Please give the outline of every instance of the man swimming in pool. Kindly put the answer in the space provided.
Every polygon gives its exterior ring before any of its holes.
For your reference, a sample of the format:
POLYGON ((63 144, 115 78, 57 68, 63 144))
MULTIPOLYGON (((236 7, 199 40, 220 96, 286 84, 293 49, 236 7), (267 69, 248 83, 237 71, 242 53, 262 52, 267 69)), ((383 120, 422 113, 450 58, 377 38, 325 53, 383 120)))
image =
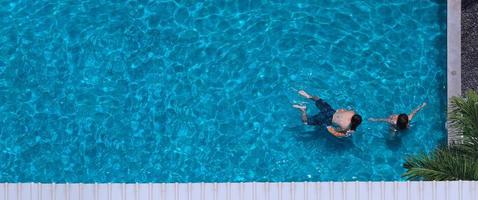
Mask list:
POLYGON ((428 104, 424 103, 423 103, 415 109, 409 114, 402 113, 397 115, 395 114, 390 115, 388 118, 370 118, 369 121, 376 122, 386 122, 390 124, 391 128, 393 128, 395 131, 408 129, 410 126, 409 124, 410 122, 416 114, 418 112, 424 107, 428 104))
POLYGON ((350 110, 341 109, 337 110, 333 109, 330 105, 318 97, 310 95, 303 90, 300 90, 298 93, 302 96, 308 99, 313 100, 320 111, 318 114, 308 118, 306 110, 308 108, 304 105, 295 104, 293 107, 299 109, 301 112, 301 116, 303 123, 307 125, 320 126, 326 126, 328 131, 333 135, 337 137, 347 137, 354 133, 357 128, 362 122, 362 117, 355 112, 350 110))

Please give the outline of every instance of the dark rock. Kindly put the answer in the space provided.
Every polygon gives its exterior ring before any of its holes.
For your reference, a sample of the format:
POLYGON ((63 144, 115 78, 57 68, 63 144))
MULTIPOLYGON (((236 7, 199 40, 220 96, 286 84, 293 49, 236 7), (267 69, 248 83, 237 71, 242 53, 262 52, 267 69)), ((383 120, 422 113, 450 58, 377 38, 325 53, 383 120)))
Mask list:
POLYGON ((470 89, 478 90, 478 0, 462 0, 462 38, 461 42, 462 46, 462 90, 463 92, 470 89))

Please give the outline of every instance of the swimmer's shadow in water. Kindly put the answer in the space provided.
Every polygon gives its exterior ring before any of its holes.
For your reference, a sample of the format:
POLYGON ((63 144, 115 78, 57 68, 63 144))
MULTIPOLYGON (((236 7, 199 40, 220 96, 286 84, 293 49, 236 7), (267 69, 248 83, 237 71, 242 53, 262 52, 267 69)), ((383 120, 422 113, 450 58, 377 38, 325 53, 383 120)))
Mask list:
POLYGON ((385 141, 386 146, 387 144, 388 149, 396 151, 396 150, 400 149, 403 145, 403 140, 407 140, 407 137, 413 137, 413 134, 417 134, 416 133, 415 129, 419 129, 421 125, 414 123, 412 123, 412 127, 408 129, 404 130, 396 131, 391 130, 389 126, 387 128, 383 130, 387 135, 384 135, 385 141))
POLYGON ((408 136, 406 135, 409 135, 411 131, 410 129, 405 130, 395 131, 391 130, 388 126, 388 131, 384 137, 385 139, 385 143, 388 148, 395 151, 401 148, 403 144, 402 140, 408 136))
POLYGON ((398 136, 388 136, 385 141, 387 147, 391 150, 397 150, 401 148, 402 146, 402 136, 400 135, 396 135, 398 136))
POLYGON ((294 134, 294 136, 297 140, 305 143, 309 143, 313 142, 315 143, 320 142, 318 143, 323 143, 324 147, 332 151, 341 151, 353 148, 355 147, 352 138, 348 137, 342 138, 338 138, 332 135, 323 127, 315 127, 297 126, 287 128, 287 130, 294 134))

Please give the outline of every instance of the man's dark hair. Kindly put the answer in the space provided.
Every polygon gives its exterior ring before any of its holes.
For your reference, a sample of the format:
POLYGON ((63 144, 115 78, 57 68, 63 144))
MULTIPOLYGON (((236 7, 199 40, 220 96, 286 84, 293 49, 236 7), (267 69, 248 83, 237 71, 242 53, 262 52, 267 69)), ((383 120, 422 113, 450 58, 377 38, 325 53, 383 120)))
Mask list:
POLYGON ((399 130, 403 130, 407 128, 408 128, 409 118, 407 114, 402 114, 404 113, 400 114, 399 113, 397 120, 396 125, 399 130))
POLYGON ((362 120, 362 117, 360 115, 356 114, 352 117, 351 122, 351 130, 355 131, 357 127, 361 124, 362 120))

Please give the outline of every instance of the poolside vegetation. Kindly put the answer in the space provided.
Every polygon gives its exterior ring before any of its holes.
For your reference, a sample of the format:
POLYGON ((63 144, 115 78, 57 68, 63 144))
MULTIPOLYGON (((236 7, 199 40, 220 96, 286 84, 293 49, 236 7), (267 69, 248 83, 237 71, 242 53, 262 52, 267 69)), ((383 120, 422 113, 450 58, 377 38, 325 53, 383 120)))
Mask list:
POLYGON ((403 166, 407 171, 402 176, 408 180, 424 180, 429 181, 434 180, 438 181, 451 180, 478 180, 478 94, 474 91, 469 91, 462 97, 456 97, 452 99, 449 118, 451 126, 463 134, 463 140, 452 145, 439 147, 435 151, 428 154, 420 154, 411 156, 407 158, 403 166))

